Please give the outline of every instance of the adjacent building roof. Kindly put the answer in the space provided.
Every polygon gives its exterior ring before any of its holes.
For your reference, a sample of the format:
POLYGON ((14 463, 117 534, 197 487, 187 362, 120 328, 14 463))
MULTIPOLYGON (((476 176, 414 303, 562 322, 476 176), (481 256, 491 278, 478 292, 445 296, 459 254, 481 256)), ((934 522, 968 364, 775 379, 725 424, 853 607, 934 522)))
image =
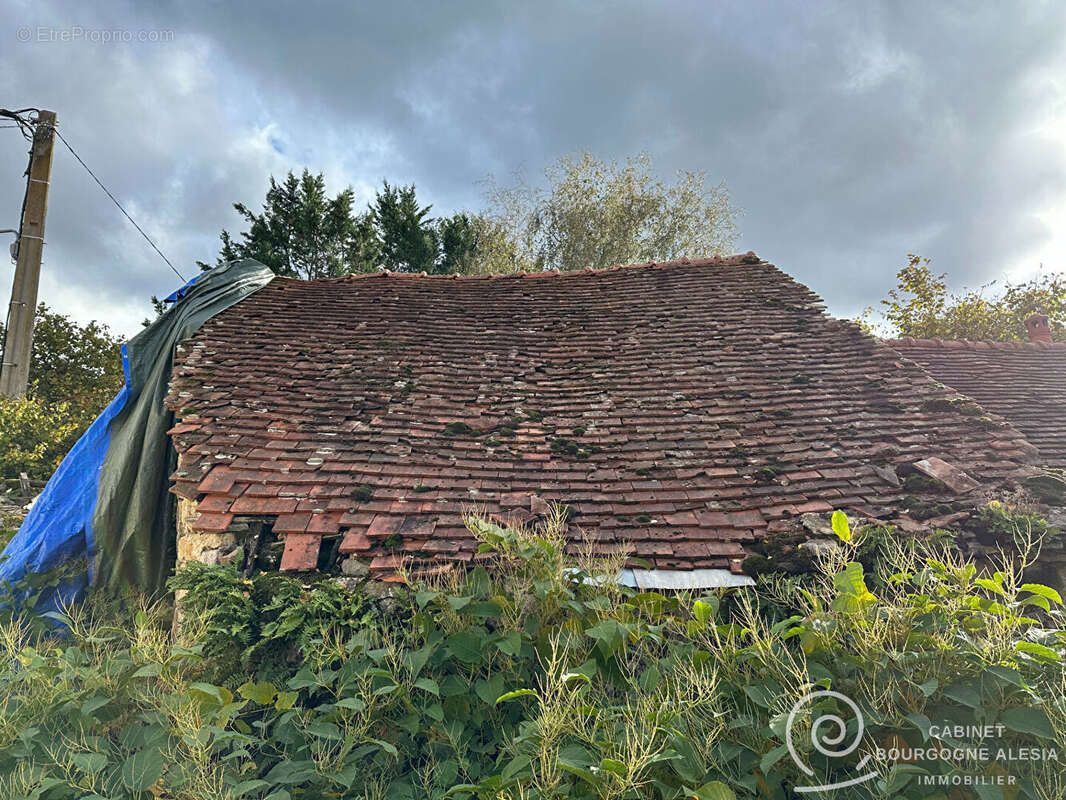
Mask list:
POLYGON ((976 400, 984 409, 1001 416, 1024 434, 1038 449, 1045 465, 1066 469, 1066 342, 994 342, 907 338, 888 342, 899 352, 919 364, 937 380, 976 400))
POLYGON ((339 541, 339 552, 364 555, 378 574, 391 573, 406 556, 430 562, 476 559, 477 543, 461 522, 466 508, 526 521, 556 500, 572 508, 570 531, 601 554, 625 552, 659 570, 737 570, 748 543, 793 525, 798 514, 843 508, 880 519, 897 513, 902 490, 894 468, 935 456, 979 481, 997 483, 1034 458, 1033 448, 1011 427, 978 418, 946 400, 954 395, 919 368, 851 323, 829 318, 816 294, 750 253, 733 258, 651 264, 578 272, 456 278, 387 273, 311 282, 281 278, 205 324, 178 354, 168 402, 179 418, 172 435, 181 460, 173 491, 198 502, 197 529, 222 532, 242 515, 273 521, 273 532, 286 538, 282 569, 308 569, 327 562, 339 541))

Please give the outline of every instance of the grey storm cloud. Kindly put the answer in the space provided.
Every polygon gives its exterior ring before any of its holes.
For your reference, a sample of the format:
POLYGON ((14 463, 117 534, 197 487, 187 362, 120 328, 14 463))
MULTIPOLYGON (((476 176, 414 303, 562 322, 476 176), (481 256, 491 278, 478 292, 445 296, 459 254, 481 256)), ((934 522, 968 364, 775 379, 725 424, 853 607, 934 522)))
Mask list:
MULTIPOLYGON (((0 105, 53 107, 69 140, 187 276, 217 253, 219 228, 239 228, 231 202, 259 203, 270 175, 304 167, 324 172, 333 190, 351 184, 365 200, 382 180, 417 183, 421 195, 443 213, 481 205, 479 181, 491 173, 505 180, 518 168, 534 179, 556 158, 585 149, 607 159, 648 151, 665 178, 678 169, 700 169, 726 184, 743 213, 741 250, 756 250, 821 293, 836 314, 851 315, 884 295, 909 251, 930 255, 958 287, 1045 267, 1064 270, 1066 181, 1066 7, 1059 3, 853 3, 562 2, 512 3, 407 2, 342 4, 261 2, 69 4, 0 0, 0 105), (164 42, 89 41, 87 31, 168 32, 164 42), (78 41, 54 41, 55 33, 82 29, 78 41)), ((56 154, 42 299, 81 319, 101 318, 130 334, 147 311, 146 297, 167 292, 178 281, 63 150, 56 154)), ((25 151, 13 130, 0 137, 0 228, 17 218, 25 151)))

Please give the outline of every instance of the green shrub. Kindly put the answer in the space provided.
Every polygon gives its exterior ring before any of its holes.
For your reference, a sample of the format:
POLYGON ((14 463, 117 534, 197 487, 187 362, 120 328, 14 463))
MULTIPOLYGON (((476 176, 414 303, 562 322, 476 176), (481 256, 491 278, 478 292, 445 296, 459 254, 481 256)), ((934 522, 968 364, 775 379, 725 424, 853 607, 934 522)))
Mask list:
POLYGON ((0 396, 0 476, 16 476, 24 471, 32 478, 48 478, 84 429, 82 422, 74 417, 67 403, 47 404, 39 400, 30 398, 14 399, 0 396))
MULTIPOLYGON (((615 565, 566 556, 558 515, 538 533, 469 519, 487 561, 474 570, 417 581, 372 608, 366 599, 345 599, 330 586, 242 579, 231 567, 194 567, 175 580, 188 590, 180 636, 171 636, 162 611, 147 606, 113 622, 85 607, 72 610, 68 637, 41 638, 16 619, 0 625, 0 796, 7 798, 232 798, 559 799, 792 798, 798 786, 847 780, 861 756, 892 747, 921 745, 940 722, 1002 725, 1002 747, 1066 748, 1066 642, 1058 593, 1018 578, 1037 550, 985 577, 951 551, 883 536, 875 581, 854 557, 866 545, 837 519, 842 548, 825 556, 815 580, 765 585, 763 598, 746 589, 673 596, 621 588, 615 565), (831 689, 852 698, 866 719, 860 748, 847 758, 829 759, 811 746, 812 714, 802 701, 813 690, 831 689), (757 608, 781 599, 800 612, 771 622, 757 608), (792 735, 808 776, 787 751, 789 714, 799 704, 792 735), (272 641, 285 658, 264 657, 263 641, 272 641)), ((958 766, 950 761, 880 762, 876 779, 841 791, 836 797, 920 800, 977 797, 973 790, 919 786, 920 775, 973 773, 990 780, 1003 768, 992 761, 958 766)), ((1066 780, 1056 759, 1012 762, 1017 787, 981 797, 1062 798, 1066 780)), ((822 698, 819 711, 838 713, 837 700, 822 698)))
POLYGON ((303 655, 323 639, 347 639, 373 621, 373 613, 363 595, 348 592, 329 579, 307 588, 299 579, 276 573, 263 573, 246 580, 239 575, 235 564, 212 566, 191 562, 169 581, 169 588, 183 592, 182 609, 188 618, 182 623, 202 644, 211 679, 234 688, 242 682, 241 675, 251 674, 260 679, 284 679, 303 659, 303 655))

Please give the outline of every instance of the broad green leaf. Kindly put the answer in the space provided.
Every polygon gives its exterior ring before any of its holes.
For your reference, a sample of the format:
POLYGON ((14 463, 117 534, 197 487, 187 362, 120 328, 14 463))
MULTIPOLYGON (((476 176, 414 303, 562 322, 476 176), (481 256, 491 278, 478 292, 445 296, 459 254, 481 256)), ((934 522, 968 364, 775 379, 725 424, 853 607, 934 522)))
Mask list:
POLYGON ((589 684, 591 683, 591 679, 585 672, 579 671, 575 671, 571 672, 567 672, 561 676, 561 680, 564 684, 576 681, 580 681, 589 684))
POLYGON ((1051 611, 1051 606, 1050 601, 1045 597, 1037 595, 1034 595, 1023 599, 1022 604, 1035 606, 1040 608, 1045 611, 1051 611))
POLYGON ((457 675, 451 674, 443 677, 440 682, 440 689, 442 697, 451 697, 468 694, 470 690, 470 684, 457 675))
POLYGON ((281 760, 263 778, 270 784, 292 785, 302 783, 315 775, 315 767, 314 762, 307 760, 281 760))
POLYGON ((297 692, 278 692, 274 705, 276 710, 281 711, 286 711, 293 708, 298 697, 299 696, 297 692))
POLYGON ((760 761, 760 770, 765 774, 769 774, 771 769, 788 753, 788 745, 784 744, 772 749, 765 754, 760 761))
POLYGON ((1045 598, 1050 601, 1058 605, 1063 605, 1062 596, 1054 589, 1041 584, 1027 583, 1020 587, 1020 591, 1026 591, 1045 598))
POLYGON ((937 678, 932 677, 918 685, 925 697, 930 697, 936 692, 939 687, 939 682, 937 678))
POLYGON ((638 684, 643 691, 650 694, 655 692, 661 680, 661 674, 657 664, 653 662, 641 675, 638 680, 638 684))
POLYGON ((430 678, 421 678, 414 682, 414 687, 430 693, 436 696, 440 697, 440 686, 436 681, 430 678))
POLYGON ((1003 682, 1021 688, 1025 685, 1021 674, 1011 668, 998 665, 994 665, 986 668, 986 672, 996 677, 1003 682))
POLYGON ((1032 735, 1047 739, 1054 739, 1055 734, 1047 715, 1043 710, 1032 707, 1016 707, 1004 711, 1000 718, 1002 723, 1009 729, 1019 733, 1032 735))
POLYGON ((405 658, 409 668, 411 677, 413 679, 418 677, 425 665, 436 648, 436 644, 429 644, 416 651, 408 652, 405 658))
POLYGON ((419 608, 424 608, 427 604, 441 595, 441 592, 435 591, 417 591, 415 595, 416 602, 419 608))
POLYGON ((162 774, 165 759, 160 758, 158 753, 146 749, 134 753, 126 759, 121 768, 121 779, 126 786, 135 791, 144 791, 156 783, 162 774))
POLYGON ((602 780, 597 774, 582 766, 571 763, 561 758, 557 762, 558 767, 580 778, 593 787, 598 787, 602 784, 602 780))
POLYGON ((332 740, 339 741, 343 739, 340 729, 336 724, 320 720, 310 723, 306 728, 307 733, 317 737, 332 740))
POLYGON ((713 781, 702 786, 694 791, 690 796, 694 800, 736 800, 736 794, 724 783, 717 781, 713 781))
POLYGON ((497 619, 501 617, 503 612, 501 608, 497 603, 489 601, 473 604, 466 609, 466 613, 473 617, 484 619, 497 619))
POLYGON ((500 695, 504 693, 507 683, 502 673, 497 673, 490 679, 484 680, 478 680, 474 682, 474 690, 477 697, 487 704, 492 704, 500 695))
POLYGON ((919 712, 912 712, 905 717, 920 730, 922 734, 923 742, 928 740, 932 723, 928 716, 919 712))
POLYGON ((231 703, 233 699, 233 693, 224 687, 202 682, 198 682, 190 685, 189 690, 192 695, 203 701, 212 701, 221 706, 231 703))
POLYGON ((275 687, 272 683, 266 682, 260 682, 256 683, 248 682, 238 687, 237 692, 241 697, 252 701, 261 705, 269 705, 273 703, 277 692, 275 687))
POLYGON ((481 661, 483 657, 482 650, 484 642, 482 637, 470 631, 461 631, 447 638, 447 645, 453 656, 460 661, 471 664, 481 661))
POLYGON ((445 713, 441 703, 434 703, 424 708, 425 715, 439 722, 444 721, 445 713))
POLYGON ((981 706, 981 699, 980 695, 975 689, 965 686, 960 686, 956 685, 947 688, 944 692, 945 696, 961 704, 969 707, 973 709, 979 709, 981 706))
POLYGON ((697 600, 693 605, 693 615, 697 621, 704 625, 707 624, 713 615, 714 611, 710 604, 702 601, 697 600))
POLYGON ((976 784, 974 790, 980 800, 1006 800, 1003 791, 999 786, 986 784, 976 784))
POLYGON ((760 684, 750 684, 743 687, 744 693, 754 702, 758 705, 764 708, 771 708, 776 698, 777 694, 765 686, 760 684))
POLYGON ((528 696, 537 696, 537 694, 534 690, 528 689, 519 689, 503 694, 496 699, 495 704, 511 700, 516 698, 528 696))
POLYGON ((83 753, 74 754, 71 759, 74 765, 84 772, 94 775, 100 772, 107 764, 107 756, 101 753, 83 753))
POLYGON ((500 651, 511 656, 518 656, 521 651, 522 640, 521 635, 518 631, 511 631, 497 641, 497 646, 500 651))
POLYGON ((834 586, 843 593, 859 597, 869 593, 865 583, 863 566, 857 562, 849 562, 842 571, 834 575, 834 586))
POLYGON ((616 652, 624 643, 628 635, 627 629, 620 623, 613 619, 606 619, 586 629, 586 634, 597 641, 601 651, 605 656, 609 656, 616 652))
POLYGON ((978 578, 973 582, 986 589, 1002 596, 1006 596, 1006 593, 1002 586, 996 581, 985 578, 978 578))
POLYGON ((96 696, 90 698, 83 702, 80 709, 83 714, 89 716, 110 702, 112 698, 100 696, 96 696))
POLYGON ((847 516, 842 510, 837 510, 833 512, 831 519, 831 527, 841 541, 846 542, 850 542, 852 538, 852 534, 847 516))
POLYGON ((268 787, 270 784, 266 781, 259 779, 253 779, 241 782, 232 788, 228 790, 229 794, 235 797, 242 797, 247 794, 268 787))
POLYGON ((1054 650, 1048 647, 1036 643, 1023 641, 1015 644, 1015 651, 1022 652, 1050 661, 1057 661, 1061 660, 1061 656, 1054 650))
POLYGON ((528 756, 519 755, 508 763, 504 768, 501 774, 502 778, 506 781, 510 781, 516 776, 526 770, 530 766, 531 760, 528 756))
POLYGON ((378 739, 371 739, 371 741, 378 745, 384 751, 395 758, 398 758, 399 753, 396 747, 390 743, 386 741, 378 739))

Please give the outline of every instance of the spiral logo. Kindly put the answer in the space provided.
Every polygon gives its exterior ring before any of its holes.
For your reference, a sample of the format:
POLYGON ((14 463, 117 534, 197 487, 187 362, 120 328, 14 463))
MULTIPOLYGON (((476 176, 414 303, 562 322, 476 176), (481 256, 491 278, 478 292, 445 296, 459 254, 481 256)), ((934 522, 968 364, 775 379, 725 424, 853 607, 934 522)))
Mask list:
POLYGON ((29 42, 32 36, 32 32, 30 28, 26 27, 18 27, 16 34, 17 40, 20 42, 29 42))
MULTIPOLYGON (((864 734, 864 718, 854 701, 841 693, 829 690, 820 690, 804 696, 793 707, 787 719, 786 744, 791 758, 804 774, 813 779, 815 772, 800 757, 796 749, 793 737, 793 730, 797 717, 806 707, 823 698, 831 698, 841 702, 849 716, 857 721, 856 729, 849 740, 846 720, 837 714, 819 712, 815 709, 811 710, 818 715, 811 720, 810 741, 814 749, 827 758, 836 759, 847 757, 859 747, 864 734)), ((798 793, 822 792, 857 785, 878 777, 874 770, 863 775, 838 783, 795 787, 798 793)), ((855 767, 856 772, 862 771, 872 756, 866 754, 855 767)))

